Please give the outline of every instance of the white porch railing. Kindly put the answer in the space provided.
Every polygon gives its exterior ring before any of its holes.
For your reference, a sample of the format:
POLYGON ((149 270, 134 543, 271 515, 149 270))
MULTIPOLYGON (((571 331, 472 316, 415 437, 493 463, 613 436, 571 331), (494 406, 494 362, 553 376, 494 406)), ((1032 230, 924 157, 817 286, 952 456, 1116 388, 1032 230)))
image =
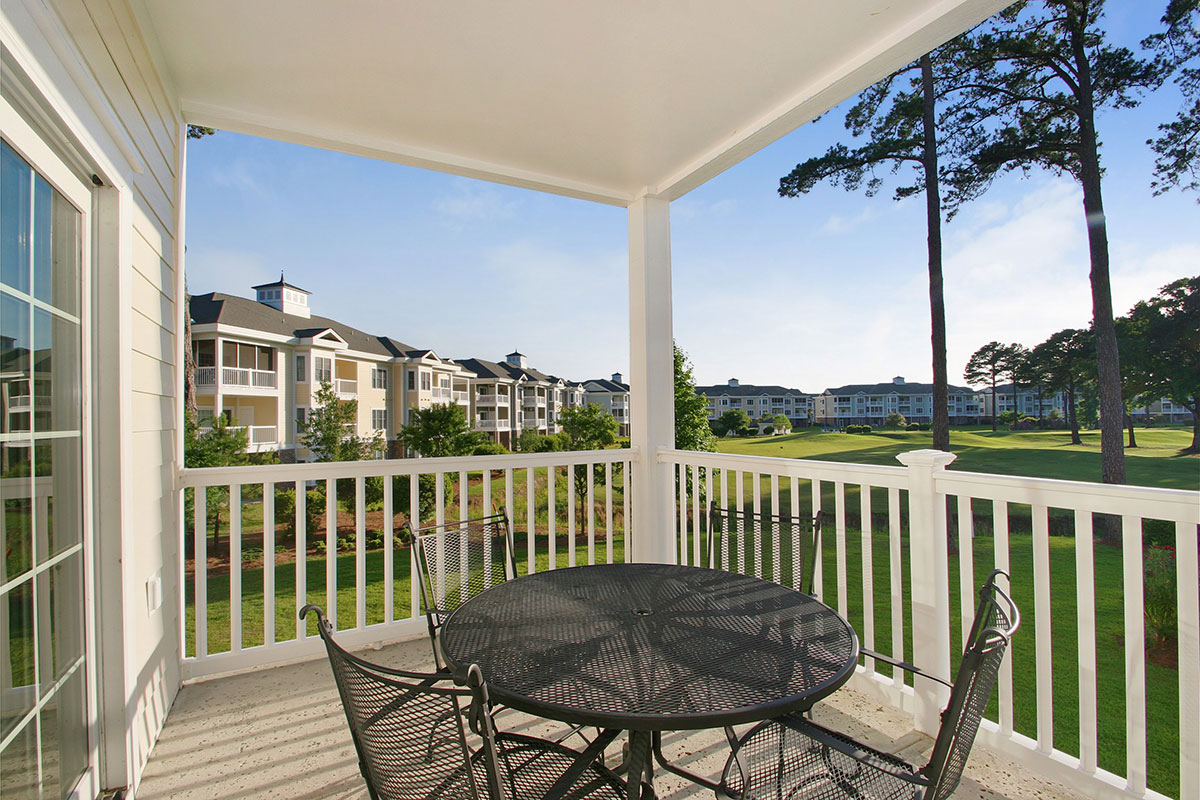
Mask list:
POLYGON ((357 394, 357 380, 353 379, 343 379, 339 378, 336 382, 336 393, 352 395, 357 394))
POLYGON ((186 517, 182 545, 181 672, 185 680, 316 655, 323 651, 314 630, 297 620, 297 609, 309 601, 322 604, 348 644, 378 643, 419 635, 425 631, 408 543, 395 537, 410 508, 419 509, 415 517, 426 523, 452 521, 505 509, 511 521, 520 572, 626 559, 629 548, 629 471, 636 450, 614 450, 442 459, 411 459, 182 470, 181 481, 186 517))
MULTIPOLYGON (((1200 798, 1200 580, 1197 563, 1200 493, 945 471, 946 455, 926 451, 901 455, 908 468, 669 451, 657 454, 676 474, 673 509, 676 552, 680 563, 707 564, 707 504, 794 516, 824 509, 834 522, 823 530, 815 579, 818 594, 851 620, 864 645, 948 677, 974 613, 975 590, 993 566, 1013 573, 1013 590, 1026 618, 1000 676, 994 713, 983 725, 980 740, 1061 781, 1100 797, 1166 797, 1148 786, 1148 753, 1154 756, 1161 782, 1173 783, 1163 764, 1178 768, 1179 797, 1200 798), (1150 532, 1175 544, 1178 602, 1177 679, 1158 671, 1149 685, 1144 648, 1143 539, 1150 532), (1097 513, 1120 518, 1121 548, 1092 545, 1097 513), (1097 622, 1120 615, 1121 641, 1097 639, 1097 622), (959 554, 949 557, 947 541, 953 534, 959 554), (1123 653, 1114 668, 1110 653, 1123 653), (1178 754, 1164 759, 1164 748, 1178 754)), ((946 691, 923 679, 910 687, 901 674, 864 658, 852 685, 914 715, 917 727, 934 732, 946 691)), ((790 570, 791 543, 755 541, 752 561, 761 577, 796 586, 799 577, 790 570)))
MULTIPOLYGON (((252 369, 221 367, 221 383, 226 386, 232 386, 273 389, 277 387, 277 377, 275 371, 252 369)), ((198 376, 197 385, 212 385, 202 383, 198 376)), ((210 369, 202 368, 197 370, 197 374, 203 369, 210 369)))
POLYGON ((195 380, 196 386, 212 386, 216 384, 216 367, 209 366, 207 367, 197 367, 195 371, 195 380))

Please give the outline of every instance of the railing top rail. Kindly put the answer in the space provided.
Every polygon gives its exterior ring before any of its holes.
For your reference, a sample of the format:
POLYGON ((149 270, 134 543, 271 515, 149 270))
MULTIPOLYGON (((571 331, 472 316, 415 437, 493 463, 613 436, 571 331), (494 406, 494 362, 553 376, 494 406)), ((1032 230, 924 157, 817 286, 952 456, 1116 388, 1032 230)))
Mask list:
POLYGON ((1163 518, 1191 524, 1200 524, 1200 491, 1097 483, 1047 478, 978 473, 947 470, 934 474, 935 487, 940 493, 1028 504, 1040 504, 1055 508, 1091 510, 1100 513, 1124 514, 1131 513, 1148 518, 1163 518))
POLYGON ((805 479, 840 480, 848 482, 867 483, 874 486, 890 488, 908 488, 908 470, 904 467, 832 462, 815 460, 728 454, 698 451, 685 451, 663 448, 658 451, 659 463, 680 463, 692 466, 711 467, 783 475, 805 479))
POLYGON ((318 462, 256 466, 217 467, 184 469, 180 471, 180 488, 216 485, 280 482, 421 474, 440 472, 467 472, 600 463, 613 463, 637 460, 638 448, 484 456, 373 460, 345 462, 318 462))

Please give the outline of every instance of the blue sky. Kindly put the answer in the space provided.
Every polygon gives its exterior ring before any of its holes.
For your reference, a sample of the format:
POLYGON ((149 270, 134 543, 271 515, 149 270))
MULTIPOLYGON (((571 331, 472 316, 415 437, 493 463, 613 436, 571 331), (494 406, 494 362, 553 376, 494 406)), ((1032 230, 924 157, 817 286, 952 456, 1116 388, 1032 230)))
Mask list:
MULTIPOLYGON (((189 145, 186 224, 188 289, 252 296, 249 287, 285 272, 289 281, 311 291, 313 312, 452 357, 499 359, 516 347, 539 369, 576 380, 628 372, 627 219, 622 209, 221 131, 189 145)), ((924 199, 891 200, 890 185, 873 198, 825 185, 796 200, 777 196, 778 179, 798 163, 846 137, 839 109, 801 128, 672 204, 674 336, 694 362, 698 383, 777 383, 813 392, 845 383, 931 379, 924 199)), ((1073 181, 1035 172, 1026 179, 1008 175, 943 228, 950 380, 959 383, 968 355, 992 339, 1034 345, 1061 328, 1086 326, 1090 318, 1089 268, 1080 194, 1073 181)), ((1200 273, 1200 207, 1194 194, 1174 192, 1153 198, 1148 186, 1153 157, 1144 141, 1178 108, 1178 94, 1167 86, 1136 109, 1107 112, 1099 118, 1115 310, 1120 313, 1175 278, 1200 273)), ((1133 45, 1155 27, 1165 1, 1111 0, 1106 18, 1113 39, 1133 45)))

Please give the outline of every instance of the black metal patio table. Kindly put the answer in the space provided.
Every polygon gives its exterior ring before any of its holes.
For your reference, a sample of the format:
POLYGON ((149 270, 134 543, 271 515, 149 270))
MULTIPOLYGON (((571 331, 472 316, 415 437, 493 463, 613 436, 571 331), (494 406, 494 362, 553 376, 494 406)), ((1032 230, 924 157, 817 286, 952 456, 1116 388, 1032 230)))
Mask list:
POLYGON ((858 640, 850 625, 833 610, 811 596, 754 577, 703 568, 658 564, 608 564, 546 571, 501 584, 464 603, 448 620, 442 632, 442 648, 453 669, 479 663, 495 702, 541 717, 597 727, 604 731, 587 755, 591 758, 621 730, 629 731, 628 796, 636 800, 652 746, 658 753, 661 731, 720 728, 805 710, 840 687, 851 676, 859 654, 858 640))

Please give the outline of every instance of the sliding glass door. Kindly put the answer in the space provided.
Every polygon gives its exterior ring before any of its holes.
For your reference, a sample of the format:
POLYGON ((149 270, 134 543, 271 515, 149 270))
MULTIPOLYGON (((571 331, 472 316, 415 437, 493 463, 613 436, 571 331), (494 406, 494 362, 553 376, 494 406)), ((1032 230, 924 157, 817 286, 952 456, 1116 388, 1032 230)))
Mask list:
POLYGON ((57 186, 45 178, 46 166, 31 163, 8 140, 0 140, 0 500, 0 727, 0 797, 10 800, 69 798, 82 778, 93 775, 88 699, 89 663, 84 626, 91 600, 85 582, 87 550, 84 517, 82 269, 88 190, 78 179, 56 166, 57 186))

